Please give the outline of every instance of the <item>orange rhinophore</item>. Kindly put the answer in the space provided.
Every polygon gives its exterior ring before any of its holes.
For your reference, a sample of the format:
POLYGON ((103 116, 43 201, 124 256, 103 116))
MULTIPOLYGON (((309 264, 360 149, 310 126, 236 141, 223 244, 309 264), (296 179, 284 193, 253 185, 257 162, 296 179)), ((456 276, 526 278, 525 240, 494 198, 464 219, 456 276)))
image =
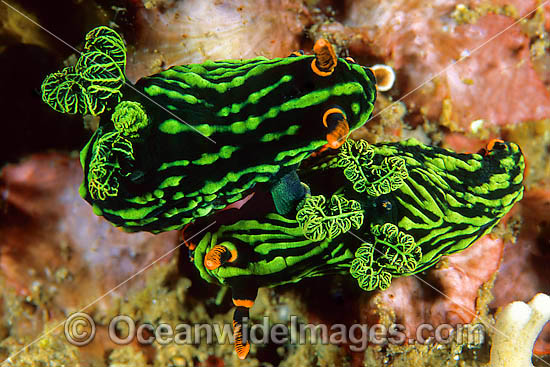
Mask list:
POLYGON ((339 148, 345 141, 349 133, 349 125, 347 121, 346 117, 344 113, 340 108, 335 107, 329 109, 324 113, 323 118, 323 125, 329 129, 329 131, 326 136, 327 142, 330 147, 334 149, 339 148))
POLYGON ((186 239, 185 231, 188 229, 191 224, 191 222, 184 226, 184 227, 181 231, 181 235, 182 241, 189 250, 191 251, 195 250, 196 246, 196 244, 186 239))
POLYGON ((235 306, 239 307, 239 306, 243 307, 250 308, 254 305, 254 301, 253 300, 245 299, 233 299, 233 302, 235 306))
POLYGON ((338 123, 332 132, 328 133, 326 138, 328 143, 331 148, 336 149, 340 147, 346 140, 346 138, 349 133, 349 128, 347 122, 344 120, 339 120, 338 123))
POLYGON ((241 360, 245 359, 248 354, 250 350, 250 345, 247 341, 244 345, 243 343, 242 326, 242 324, 235 321, 233 321, 234 339, 234 344, 237 355, 241 360))
POLYGON ((337 64, 337 58, 333 48, 331 44, 327 40, 323 39, 319 39, 315 44, 313 48, 316 57, 312 62, 311 67, 313 71, 317 74, 321 76, 328 76, 332 74, 337 64))
POLYGON ((232 251, 228 250, 225 246, 220 245, 216 245, 206 254, 204 262, 205 267, 209 270, 213 270, 218 268, 227 262, 231 262, 235 260, 237 256, 236 251, 232 251))
POLYGON ((487 151, 491 151, 496 143, 500 143, 504 144, 504 141, 499 139, 492 139, 487 145, 487 151))

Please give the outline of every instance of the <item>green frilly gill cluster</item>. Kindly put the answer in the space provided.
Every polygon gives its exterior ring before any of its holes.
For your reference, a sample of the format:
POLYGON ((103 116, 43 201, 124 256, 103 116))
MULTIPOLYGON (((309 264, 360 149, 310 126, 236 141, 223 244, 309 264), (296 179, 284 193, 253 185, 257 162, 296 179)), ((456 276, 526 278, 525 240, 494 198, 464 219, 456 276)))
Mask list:
POLYGON ((359 193, 365 193, 371 196, 378 196, 392 192, 399 188, 408 177, 408 173, 403 159, 399 157, 386 157, 378 165, 374 161, 374 151, 365 140, 361 140, 353 141, 349 140, 342 146, 338 157, 337 166, 343 168, 345 177, 353 184, 353 189, 359 193))
POLYGON ((121 97, 120 89, 125 81, 126 48, 122 39, 115 31, 106 27, 98 27, 87 34, 84 49, 75 66, 67 67, 60 71, 48 75, 42 84, 41 88, 43 101, 58 112, 70 114, 85 114, 98 115, 104 112, 107 105, 110 101, 119 101, 121 97))
POLYGON ((384 290, 388 288, 391 283, 392 278, 392 274, 403 275, 409 273, 414 273, 419 264, 422 257, 422 253, 421 249, 415 242, 412 236, 401 231, 394 224, 388 223, 381 225, 374 225, 370 228, 375 239, 373 243, 363 243, 355 253, 355 258, 352 262, 350 270, 351 275, 358 280, 359 286, 363 289, 367 291, 378 289, 384 290), (375 250, 379 252, 375 254, 375 250))
POLYGON ((121 88, 125 82, 126 47, 121 37, 112 29, 102 26, 94 29, 87 34, 84 49, 74 67, 67 67, 61 71, 48 75, 42 83, 42 99, 56 111, 69 114, 90 114, 96 116, 104 113, 110 104, 115 105, 111 118, 115 130, 105 133, 90 147, 92 155, 89 165, 88 178, 88 190, 92 199, 99 200, 117 196, 119 189, 119 177, 130 175, 128 168, 135 159, 132 139, 139 138, 139 132, 147 126, 148 117, 141 103, 130 101, 120 101, 122 97, 121 88))
MULTIPOLYGON (((422 256, 421 248, 417 246, 412 236, 402 232, 393 224, 388 223, 381 225, 371 225, 370 231, 375 238, 374 243, 363 243, 356 252, 350 270, 352 276, 357 279, 360 287, 365 290, 386 289, 390 285, 392 276, 414 272, 422 256)), ((349 140, 342 145, 335 165, 343 169, 343 174, 352 185, 354 191, 373 197, 387 194, 398 189, 409 176, 403 157, 386 157, 380 162, 376 162, 373 148, 364 140, 353 141, 349 140)), ((300 205, 296 218, 306 238, 313 241, 321 241, 326 238, 332 239, 352 229, 359 230, 363 225, 365 213, 358 201, 346 199, 343 195, 333 195, 328 206, 324 195, 306 197, 300 205)))
POLYGON ((348 200, 342 195, 332 195, 329 205, 327 205, 325 196, 320 195, 316 196, 308 196, 302 203, 296 219, 303 230, 306 238, 316 242, 324 240, 325 238, 332 239, 350 230, 351 228, 358 229, 362 226, 364 217, 363 211, 360 204, 356 201, 352 200, 348 200))
POLYGON ((120 162, 124 160, 130 162, 134 160, 133 149, 131 142, 118 132, 110 132, 102 136, 94 147, 93 156, 89 166, 88 190, 93 198, 100 200, 104 200, 109 196, 117 196, 119 187, 118 176, 121 170, 120 162))
POLYGON ((92 147, 92 157, 89 165, 88 180, 88 190, 92 198, 96 200, 104 200, 108 197, 113 197, 117 196, 119 187, 118 177, 131 175, 128 168, 132 166, 132 162, 135 160, 132 139, 139 138, 139 134, 147 125, 148 119, 142 105, 136 102, 128 101, 122 101, 116 107, 111 117, 115 130, 104 134, 98 139, 92 147))

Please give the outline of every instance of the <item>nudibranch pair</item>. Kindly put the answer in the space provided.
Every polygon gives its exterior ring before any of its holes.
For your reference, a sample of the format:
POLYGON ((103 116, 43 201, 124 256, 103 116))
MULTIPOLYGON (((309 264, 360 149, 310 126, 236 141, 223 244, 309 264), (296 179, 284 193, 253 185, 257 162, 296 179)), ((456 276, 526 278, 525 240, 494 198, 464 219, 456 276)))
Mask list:
POLYGON ((489 231, 523 194, 523 156, 516 144, 497 141, 478 154, 458 154, 444 149, 426 146, 413 140, 375 145, 346 139, 351 131, 363 125, 370 117, 376 96, 376 84, 373 72, 348 58, 337 58, 329 42, 320 39, 314 46, 314 55, 293 54, 287 58, 213 61, 175 67, 140 80, 133 86, 125 80, 126 49, 120 36, 110 28, 98 27, 87 35, 84 50, 75 66, 49 75, 42 84, 43 100, 60 113, 100 115, 104 119, 80 155, 85 177, 79 193, 93 206, 94 212, 127 231, 163 232, 195 223, 188 231, 199 229, 201 222, 216 219, 218 223, 189 243, 195 265, 205 280, 230 285, 233 293, 235 350, 240 358, 247 356, 250 346, 243 338, 243 325, 260 287, 296 282, 303 278, 348 272, 364 290, 386 289, 393 278, 417 273, 436 263, 441 256, 462 250, 489 231), (267 205, 258 205, 255 196, 240 209, 220 210, 266 188, 272 197, 267 205), (306 158, 328 146, 340 151, 324 150, 305 167, 298 167, 306 158))
MULTIPOLYGON (((413 139, 394 143, 370 145, 364 141, 346 141, 338 154, 315 158, 314 164, 298 172, 300 177, 317 195, 307 195, 298 206, 296 216, 292 218, 273 212, 256 212, 255 216, 229 223, 194 238, 190 244, 194 264, 205 280, 230 286, 233 292, 236 351, 242 359, 249 352, 250 344, 238 344, 244 320, 248 317, 259 287, 266 287, 295 282, 304 278, 335 274, 350 274, 362 289, 369 291, 389 288, 392 278, 416 274, 432 266, 443 256, 463 250, 490 231, 523 195, 524 158, 517 144, 495 140, 477 154, 460 154, 444 149, 424 145, 413 139)), ((252 199, 239 210, 245 211, 247 205, 257 206, 252 199)))
POLYGON ((43 100, 56 110, 65 113, 101 115, 103 121, 81 153, 81 161, 85 175, 80 194, 94 207, 94 212, 126 230, 160 232, 181 228, 196 218, 203 217, 243 198, 256 184, 264 183, 270 186, 279 212, 285 214, 307 193, 295 173, 300 162, 325 145, 336 148, 344 142, 350 132, 363 125, 371 115, 376 95, 375 77, 372 71, 349 59, 338 58, 328 41, 320 40, 314 46, 315 55, 293 54, 287 58, 211 61, 200 64, 176 66, 157 74, 142 78, 133 86, 126 82, 124 74, 126 51, 123 41, 117 33, 107 27, 99 27, 87 34, 84 50, 75 66, 48 76, 42 84, 43 100))

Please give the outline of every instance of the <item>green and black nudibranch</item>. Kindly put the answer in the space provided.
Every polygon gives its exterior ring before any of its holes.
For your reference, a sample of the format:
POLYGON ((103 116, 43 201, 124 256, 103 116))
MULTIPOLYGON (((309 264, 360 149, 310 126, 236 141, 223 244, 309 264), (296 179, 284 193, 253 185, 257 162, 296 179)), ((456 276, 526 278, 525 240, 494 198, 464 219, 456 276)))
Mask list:
MULTIPOLYGON (((280 182, 297 181, 294 171, 301 161, 326 144, 337 148, 352 131, 364 124, 371 114, 376 94, 375 77, 370 70, 348 60, 336 58, 329 42, 321 41, 315 45, 316 55, 294 54, 287 58, 213 61, 198 64, 173 67, 158 74, 140 79, 133 87, 126 83, 124 75, 125 57, 124 43, 116 33, 104 26, 89 32, 82 54, 76 66, 48 76, 42 86, 43 100, 59 112, 101 115, 106 117, 81 154, 85 176, 81 194, 94 207, 94 211, 118 226, 131 231, 141 230, 159 232, 180 228, 194 219, 205 216, 238 200, 258 183, 276 184, 280 182)), ((290 195, 274 195, 281 212, 289 211, 305 192, 298 184, 298 193, 290 195)))
POLYGON ((98 27, 87 35, 84 50, 75 66, 49 75, 42 84, 42 97, 56 112, 101 115, 103 121, 80 154, 85 177, 79 193, 93 206, 94 212, 128 231, 163 232, 222 215, 218 210, 267 188, 272 193, 269 203, 247 211, 246 207, 260 206, 253 196, 242 208, 222 211, 226 219, 188 244, 196 267, 205 280, 229 285, 233 289, 235 351, 243 359, 251 346, 242 339, 243 322, 253 304, 258 288, 298 281, 303 278, 348 272, 363 290, 387 289, 393 278, 418 273, 435 264, 442 256, 463 250, 492 229, 523 195, 524 159, 517 144, 495 141, 478 154, 460 154, 410 140, 376 145, 346 139, 351 131, 363 125, 371 115, 376 95, 376 79, 371 70, 355 63, 351 58, 338 58, 327 40, 316 41, 313 56, 297 52, 286 58, 214 61, 175 67, 139 80, 133 87, 125 79, 126 49, 120 36, 110 28, 98 27), (310 160, 308 167, 300 167, 301 162, 324 147, 339 149, 335 155, 327 151, 310 160))
POLYGON ((476 154, 459 154, 441 148, 426 146, 411 138, 403 142, 371 145, 364 141, 347 141, 340 149, 340 154, 318 159, 313 166, 299 172, 300 177, 319 195, 307 195, 300 204, 294 218, 285 217, 275 212, 263 213, 227 224, 198 237, 190 245, 195 265, 206 281, 229 285, 233 291, 236 323, 248 316, 248 309, 253 305, 258 287, 270 286, 299 281, 304 278, 338 273, 351 275, 362 289, 369 291, 389 288, 392 278, 416 274, 432 266, 443 256, 463 250, 490 231, 523 195, 524 158, 517 144, 493 140, 487 148, 476 154))

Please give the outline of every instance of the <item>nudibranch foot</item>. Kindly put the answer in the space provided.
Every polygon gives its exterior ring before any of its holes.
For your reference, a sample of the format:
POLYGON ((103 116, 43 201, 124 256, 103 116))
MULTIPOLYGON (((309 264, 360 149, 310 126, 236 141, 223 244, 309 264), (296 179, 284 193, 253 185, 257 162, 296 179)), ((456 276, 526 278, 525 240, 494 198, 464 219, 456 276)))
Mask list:
POLYGON ((279 214, 286 215, 294 211, 298 204, 307 194, 307 186, 303 185, 295 171, 291 171, 276 182, 271 188, 271 192, 276 210, 279 214))

